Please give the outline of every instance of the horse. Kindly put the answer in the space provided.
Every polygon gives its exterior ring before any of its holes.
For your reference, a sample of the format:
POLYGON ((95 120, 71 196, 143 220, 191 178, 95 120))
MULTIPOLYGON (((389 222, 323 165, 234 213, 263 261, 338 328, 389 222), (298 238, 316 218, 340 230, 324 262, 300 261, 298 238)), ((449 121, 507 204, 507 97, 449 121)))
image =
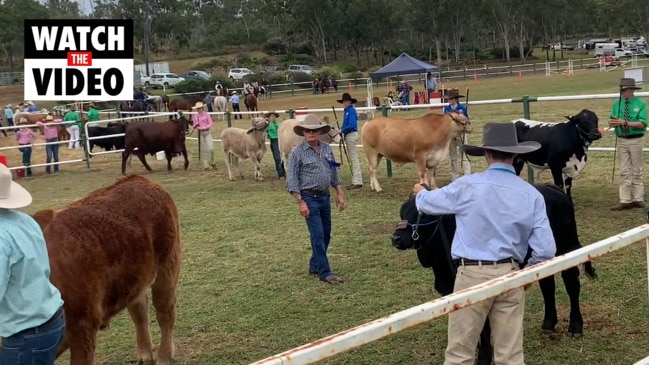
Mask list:
POLYGON ((165 94, 166 95, 162 95, 161 98, 163 104, 166 112, 169 112, 169 101, 170 103, 169 97, 165 94))
POLYGON ((258 98, 259 93, 260 95, 260 90, 259 86, 253 86, 253 93, 256 99, 257 98, 258 98))
MULTIPOLYGON (((132 113, 132 117, 139 116, 144 116, 146 111, 147 111, 147 104, 145 101, 141 100, 136 100, 131 103, 131 106, 130 111, 136 113, 132 113)), ((153 121, 153 117, 149 118, 142 118, 138 120, 148 120, 146 119, 153 121)))
POLYGON ((133 115, 130 113, 125 113, 132 111, 132 101, 124 100, 126 101, 123 101, 119 102, 118 109, 118 117, 121 118, 130 117, 133 115))
POLYGON ((179 110, 191 111, 191 109, 198 101, 203 101, 204 97, 197 95, 185 95, 178 99, 174 99, 169 102, 169 111, 177 112, 179 110))
POLYGON ((316 83, 316 87, 317 93, 322 94, 323 94, 326 92, 326 88, 325 83, 323 80, 318 80, 316 83))
MULTIPOLYGON (((218 112, 227 112, 227 107, 228 103, 226 97, 222 96, 215 96, 212 102, 213 107, 213 111, 218 112)), ((217 120, 225 119, 225 115, 221 114, 217 114, 217 120)))
POLYGON ((331 80, 326 80, 324 84, 325 84, 325 92, 329 89, 327 88, 333 87, 335 92, 337 92, 337 83, 335 79, 329 79, 331 80))
MULTIPOLYGON (((247 94, 244 100, 244 103, 248 111, 258 111, 257 99, 255 95, 251 93, 252 94, 247 94)), ((249 118, 252 118, 252 114, 249 114, 249 118)), ((255 117, 258 113, 254 113, 255 117)))
POLYGON ((162 97, 157 95, 149 98, 148 97, 148 101, 152 106, 154 111, 156 112, 160 112, 162 108, 163 102, 162 97))
POLYGON ((216 89, 215 91, 215 95, 218 96, 222 96, 227 98, 229 95, 229 91, 226 87, 222 85, 220 89, 216 89))

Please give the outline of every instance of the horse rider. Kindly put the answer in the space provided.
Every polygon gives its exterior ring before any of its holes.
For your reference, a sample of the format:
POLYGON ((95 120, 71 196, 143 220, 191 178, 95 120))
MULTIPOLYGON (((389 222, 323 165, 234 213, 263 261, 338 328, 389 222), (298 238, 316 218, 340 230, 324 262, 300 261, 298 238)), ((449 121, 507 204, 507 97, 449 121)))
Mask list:
POLYGON ((220 91, 224 88, 223 87, 220 82, 220 81, 217 80, 215 85, 215 89, 217 93, 217 95, 220 95, 220 91))
POLYGON ((254 88, 258 88, 259 87, 258 83, 254 78, 252 81, 252 86, 254 91, 254 88))
POLYGON ((147 114, 149 109, 148 96, 146 92, 144 87, 140 87, 138 91, 137 90, 134 96, 134 100, 139 101, 141 101, 145 106, 145 114, 147 114))
POLYGON ((242 90, 244 97, 253 92, 254 91, 251 86, 249 82, 247 81, 244 82, 243 91, 242 90))

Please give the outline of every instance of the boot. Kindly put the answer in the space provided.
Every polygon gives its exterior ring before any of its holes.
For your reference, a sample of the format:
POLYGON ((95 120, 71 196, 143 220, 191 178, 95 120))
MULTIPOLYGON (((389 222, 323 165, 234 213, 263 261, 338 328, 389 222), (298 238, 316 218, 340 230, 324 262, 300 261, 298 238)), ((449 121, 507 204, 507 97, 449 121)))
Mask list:
POLYGON ((620 203, 616 206, 611 208, 611 210, 616 211, 626 210, 634 208, 634 204, 632 203, 620 203))

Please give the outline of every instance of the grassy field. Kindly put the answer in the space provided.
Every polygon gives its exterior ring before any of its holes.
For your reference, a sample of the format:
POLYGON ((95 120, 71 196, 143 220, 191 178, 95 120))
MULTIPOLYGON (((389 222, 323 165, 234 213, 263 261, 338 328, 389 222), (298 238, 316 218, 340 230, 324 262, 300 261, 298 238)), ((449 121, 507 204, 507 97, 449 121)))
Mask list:
MULTIPOLYGON (((341 286, 329 286, 306 274, 310 249, 307 229, 293 201, 284 190, 284 180, 277 180, 270 152, 264 157, 265 182, 254 182, 252 164, 243 162, 245 181, 229 182, 219 143, 215 145, 218 170, 204 172, 198 162, 195 141, 188 142, 193 157, 188 171, 165 172, 163 161, 150 161, 154 171, 148 174, 136 159, 126 171, 142 174, 164 186, 174 197, 180 210, 184 249, 184 262, 179 287, 177 325, 175 331, 178 364, 246 364, 436 298, 431 271, 421 268, 413 251, 399 252, 391 246, 389 237, 399 219, 399 208, 417 179, 413 164, 394 168, 394 178, 386 178, 384 163, 378 175, 385 191, 380 194, 369 191, 367 167, 362 168, 366 188, 347 192, 348 210, 333 213, 334 232, 329 256, 333 270, 347 281, 341 286)), ((649 328, 644 246, 637 245, 595 260, 599 280, 582 279, 582 310, 585 322, 583 338, 576 340, 566 336, 569 303, 559 276, 557 286, 559 321, 557 334, 541 335, 540 327, 543 311, 540 291, 536 285, 526 294, 525 347, 527 364, 558 365, 591 363, 628 365, 649 354, 649 328)), ((574 182, 573 193, 582 244, 587 245, 644 223, 642 211, 611 212, 608 208, 617 203, 617 179, 610 181, 614 155, 590 152, 588 168, 574 182)), ((398 334, 327 361, 323 364, 441 364, 446 340, 446 317, 398 334)), ((121 177, 117 155, 93 157, 89 171, 84 164, 63 165, 61 174, 45 176, 42 168, 36 168, 36 177, 18 180, 34 195, 34 204, 25 210, 30 213, 45 208, 62 206, 121 177)), ((571 78, 562 77, 503 78, 450 86, 471 89, 471 100, 548 95, 614 93, 622 72, 579 71, 571 78)), ((100 336, 96 364, 126 364, 136 359, 134 331, 128 315, 122 312, 100 336)), ((561 122, 564 116, 588 108, 598 113, 601 127, 605 125, 612 100, 588 100, 532 104, 532 118, 561 122)), ((478 126, 469 141, 481 144, 481 124, 509 120, 523 115, 520 103, 470 107, 473 122, 478 126)), ((260 100, 260 110, 282 110, 299 106, 314 108, 332 107, 340 94, 260 100)), ((449 183, 449 164, 446 160, 438 171, 438 185, 449 183)), ((6 151, 10 167, 19 164, 20 158, 15 149, 6 151)), ((594 144, 598 147, 613 147, 614 139, 609 135, 594 144)), ((392 113, 396 117, 417 116, 428 110, 392 113)), ((344 165, 340 171, 345 185, 351 181, 349 169, 344 165)), ((32 163, 44 161, 43 149, 34 151, 32 163)), ((484 161, 475 157, 472 170, 479 171, 485 167, 484 161)), ((63 160, 82 153, 60 149, 63 160)), ((154 316, 150 315, 155 341, 160 337, 154 316)), ((0 139, 1 146, 14 145, 13 135, 0 139)), ((218 121, 212 135, 217 137, 226 124, 218 121)), ((246 127, 250 120, 236 121, 235 126, 246 127)), ((363 101, 364 89, 352 94, 363 101)), ((551 181, 550 173, 544 173, 540 181, 551 181)), ((383 96, 386 90, 375 90, 374 95, 383 96)), ((66 354, 57 364, 68 363, 66 354)), ((6 97, 0 88, 0 102, 6 97)), ((182 162, 174 160, 176 170, 182 162)))

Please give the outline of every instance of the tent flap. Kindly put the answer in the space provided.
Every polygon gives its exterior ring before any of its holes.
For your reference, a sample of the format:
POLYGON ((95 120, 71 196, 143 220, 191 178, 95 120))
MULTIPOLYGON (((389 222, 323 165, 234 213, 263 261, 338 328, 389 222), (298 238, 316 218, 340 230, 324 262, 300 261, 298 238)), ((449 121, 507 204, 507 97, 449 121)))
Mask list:
POLYGON ((394 60, 380 69, 370 74, 371 78, 379 78, 410 74, 415 74, 431 72, 439 72, 439 67, 424 62, 412 57, 404 52, 394 60))

